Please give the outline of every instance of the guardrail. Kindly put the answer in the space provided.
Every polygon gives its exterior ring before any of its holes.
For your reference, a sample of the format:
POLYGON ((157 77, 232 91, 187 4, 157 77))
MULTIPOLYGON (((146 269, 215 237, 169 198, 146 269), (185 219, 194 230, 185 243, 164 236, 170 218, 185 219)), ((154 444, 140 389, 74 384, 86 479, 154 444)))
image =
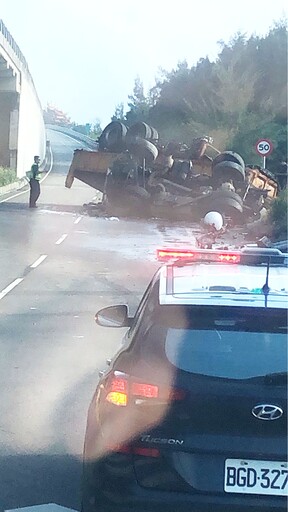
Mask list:
POLYGON ((2 19, 0 19, 0 31, 16 55, 21 62, 28 71, 28 65, 26 60, 24 56, 19 47, 10 33, 4 23, 2 19))
POLYGON ((79 141, 84 142, 89 145, 92 149, 97 150, 98 148, 98 144, 95 140, 76 131, 70 128, 67 128, 56 125, 46 124, 45 127, 52 130, 61 132, 79 141))

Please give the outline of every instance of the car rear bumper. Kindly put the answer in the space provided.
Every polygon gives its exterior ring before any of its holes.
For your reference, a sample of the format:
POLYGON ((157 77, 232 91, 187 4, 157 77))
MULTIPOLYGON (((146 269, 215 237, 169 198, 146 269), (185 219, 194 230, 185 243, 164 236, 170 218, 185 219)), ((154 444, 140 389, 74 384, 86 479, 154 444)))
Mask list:
POLYGON ((255 495, 217 494, 202 493, 174 492, 146 489, 140 486, 136 480, 133 465, 128 463, 123 465, 124 455, 122 460, 115 467, 113 463, 113 471, 109 471, 109 463, 103 463, 84 465, 83 480, 83 493, 82 512, 174 512, 273 512, 287 512, 287 499, 280 497, 271 497, 255 495))

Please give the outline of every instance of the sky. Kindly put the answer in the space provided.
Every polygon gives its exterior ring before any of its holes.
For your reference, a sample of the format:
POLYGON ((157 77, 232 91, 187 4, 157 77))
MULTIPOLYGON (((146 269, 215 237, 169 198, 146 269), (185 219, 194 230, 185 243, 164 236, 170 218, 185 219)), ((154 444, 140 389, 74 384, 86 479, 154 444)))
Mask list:
POLYGON ((0 0, 0 16, 26 58, 39 98, 44 109, 48 102, 63 111, 77 124, 101 122, 102 129, 109 123, 117 105, 123 102, 126 109, 129 94, 133 93, 134 82, 137 76, 143 83, 145 92, 155 84, 156 78, 161 76, 161 69, 168 71, 176 68, 179 61, 187 60, 189 67, 195 65, 199 59, 208 56, 211 61, 215 60, 220 50, 219 41, 227 43, 239 32, 249 37, 253 34, 259 36, 265 36, 274 23, 287 18, 288 11, 285 0, 274 0, 269 2, 262 0, 208 0, 201 2, 191 0, 84 0, 0 0))

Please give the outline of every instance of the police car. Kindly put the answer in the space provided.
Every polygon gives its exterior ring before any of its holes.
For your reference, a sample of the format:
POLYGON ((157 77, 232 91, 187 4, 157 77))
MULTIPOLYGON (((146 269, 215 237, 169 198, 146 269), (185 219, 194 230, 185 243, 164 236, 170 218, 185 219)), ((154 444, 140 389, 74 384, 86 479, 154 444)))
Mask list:
POLYGON ((101 377, 89 409, 84 451, 82 511, 87 512, 136 512, 265 511, 286 511, 288 482, 287 451, 287 255, 273 249, 246 248, 241 251, 178 249, 159 249, 158 257, 166 263, 159 269, 146 290, 134 317, 130 318, 126 304, 104 308, 96 314, 96 323, 108 327, 128 327, 122 345, 101 377))

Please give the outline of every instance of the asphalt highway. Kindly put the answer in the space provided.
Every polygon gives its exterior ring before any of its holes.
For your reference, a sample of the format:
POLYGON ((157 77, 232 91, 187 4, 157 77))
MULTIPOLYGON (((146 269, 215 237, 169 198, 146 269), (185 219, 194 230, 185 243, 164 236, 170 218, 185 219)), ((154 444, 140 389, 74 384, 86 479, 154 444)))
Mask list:
POLYGON ((155 259, 156 248, 181 241, 193 242, 193 228, 188 225, 168 225, 164 221, 128 219, 113 217, 90 217, 84 214, 82 205, 96 197, 93 189, 76 180, 70 190, 63 187, 74 149, 86 146, 61 133, 49 130, 47 136, 51 143, 53 158, 51 171, 41 184, 41 193, 36 210, 28 209, 28 190, 17 191, 0 200, 0 316, 0 344, 1 348, 0 371, 0 510, 45 503, 54 503, 76 509, 80 508, 80 490, 81 457, 85 428, 87 409, 98 379, 98 372, 105 367, 105 361, 119 346, 121 331, 95 326, 94 313, 103 306, 127 302, 132 312, 159 263, 155 259))

